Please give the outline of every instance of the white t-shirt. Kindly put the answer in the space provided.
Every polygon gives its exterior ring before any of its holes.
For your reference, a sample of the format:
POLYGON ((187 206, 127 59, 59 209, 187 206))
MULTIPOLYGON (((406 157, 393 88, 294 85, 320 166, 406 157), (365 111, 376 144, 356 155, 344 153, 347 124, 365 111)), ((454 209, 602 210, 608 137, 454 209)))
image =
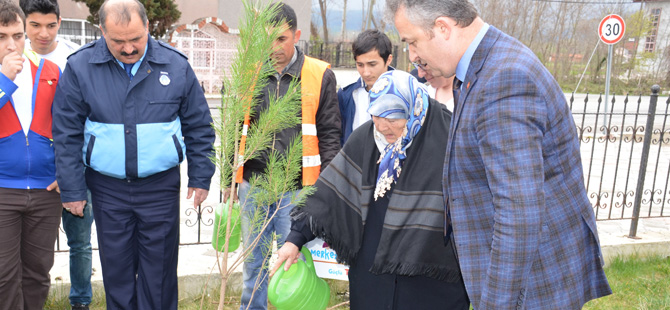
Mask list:
MULTIPOLYGON (((57 64, 62 72, 65 68, 68 56, 81 47, 77 44, 66 40, 56 39, 57 45, 55 49, 51 53, 44 55, 38 54, 40 56, 57 64)), ((32 50, 29 39, 26 39, 25 49, 32 50)))
POLYGON ((352 131, 364 123, 371 119, 371 115, 367 111, 369 107, 370 102, 369 98, 369 94, 364 87, 361 87, 356 89, 352 92, 352 96, 355 104, 355 111, 354 118, 352 124, 352 131))
POLYGON ((13 82, 18 86, 17 90, 12 95, 12 99, 14 103, 14 108, 25 135, 27 135, 32 121, 32 95, 33 89, 32 74, 30 64, 30 60, 23 54, 24 61, 22 71, 18 73, 13 82))

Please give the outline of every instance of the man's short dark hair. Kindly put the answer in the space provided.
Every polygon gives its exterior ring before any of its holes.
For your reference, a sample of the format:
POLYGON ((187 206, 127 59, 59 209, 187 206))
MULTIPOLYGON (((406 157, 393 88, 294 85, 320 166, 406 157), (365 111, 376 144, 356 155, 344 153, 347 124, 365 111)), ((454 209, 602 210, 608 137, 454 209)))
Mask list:
POLYGON ((0 0, 0 25, 4 26, 8 26, 13 24, 17 22, 17 15, 23 24, 25 30, 25 15, 19 6, 12 1, 6 0, 0 0))
POLYGON ((19 4, 26 16, 28 16, 33 13, 50 14, 55 14, 57 18, 60 18, 60 13, 59 6, 57 0, 20 0, 19 4))
POLYGON ((297 30, 297 17, 295 12, 293 8, 286 4, 281 2, 277 4, 277 13, 271 21, 274 24, 278 24, 285 21, 288 25, 290 30, 294 32, 297 30))
POLYGON ((372 30, 367 30, 360 33, 352 44, 352 49, 354 56, 354 60, 360 55, 367 53, 375 49, 386 63, 388 59, 392 52, 392 45, 390 39, 382 32, 376 29, 370 29, 372 30))

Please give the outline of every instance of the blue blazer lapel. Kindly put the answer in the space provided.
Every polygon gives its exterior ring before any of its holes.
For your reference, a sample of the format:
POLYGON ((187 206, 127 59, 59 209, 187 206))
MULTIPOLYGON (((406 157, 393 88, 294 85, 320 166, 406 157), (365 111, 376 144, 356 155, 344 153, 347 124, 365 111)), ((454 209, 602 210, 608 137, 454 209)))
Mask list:
POLYGON ((478 79, 478 74, 481 70, 486 59, 493 46, 500 36, 501 32, 491 25, 490 27, 474 53, 469 66, 463 85, 460 97, 458 102, 455 101, 453 117, 448 137, 447 154, 445 161, 445 168, 448 173, 451 150, 454 143, 453 137, 455 132, 458 127, 462 112, 464 108, 464 103, 471 91, 474 87, 478 79))

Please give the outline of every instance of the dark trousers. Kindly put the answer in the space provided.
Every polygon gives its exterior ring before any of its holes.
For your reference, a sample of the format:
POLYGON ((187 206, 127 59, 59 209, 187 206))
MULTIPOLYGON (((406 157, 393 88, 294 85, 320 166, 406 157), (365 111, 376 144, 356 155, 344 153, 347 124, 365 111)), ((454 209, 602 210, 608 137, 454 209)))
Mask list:
POLYGON ((86 169, 86 180, 91 193, 94 212, 107 305, 107 309, 120 309, 127 310, 140 309, 144 310, 159 309, 164 310, 177 309, 178 292, 177 283, 177 269, 179 238, 179 198, 180 178, 179 167, 171 169, 146 178, 135 180, 125 180, 105 176, 91 169, 86 169))
POLYGON ((0 188, 0 309, 23 310, 42 309, 47 298, 50 285, 50 278, 49 273, 54 261, 54 245, 57 237, 62 207, 59 194, 54 191, 48 191, 44 189, 18 189, 0 188))

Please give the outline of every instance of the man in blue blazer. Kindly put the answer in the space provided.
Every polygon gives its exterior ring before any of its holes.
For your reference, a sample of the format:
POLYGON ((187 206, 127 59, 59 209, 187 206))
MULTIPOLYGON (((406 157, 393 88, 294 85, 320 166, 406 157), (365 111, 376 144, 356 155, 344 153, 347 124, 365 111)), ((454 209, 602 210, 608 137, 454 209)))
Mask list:
POLYGON ((443 182, 446 206, 445 219, 445 238, 453 238, 469 297, 475 309, 579 309, 588 301, 611 293, 603 268, 594 214, 586 193, 575 124, 564 96, 555 80, 530 50, 521 43, 482 21, 473 5, 466 0, 387 0, 387 5, 402 39, 409 44, 410 59, 435 76, 456 76, 455 91, 455 110, 448 137, 443 182))

